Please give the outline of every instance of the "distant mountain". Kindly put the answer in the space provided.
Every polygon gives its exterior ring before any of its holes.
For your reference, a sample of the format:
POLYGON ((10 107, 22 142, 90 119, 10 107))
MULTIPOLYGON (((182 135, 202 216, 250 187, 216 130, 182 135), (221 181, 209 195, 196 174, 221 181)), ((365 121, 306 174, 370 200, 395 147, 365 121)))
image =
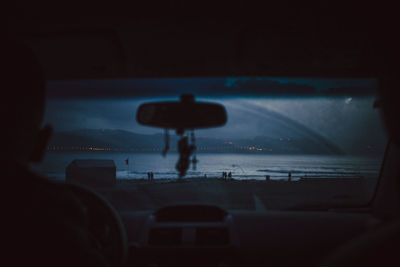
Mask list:
POLYGON ((122 130, 96 129, 83 129, 83 130, 60 132, 55 133, 50 142, 50 146, 79 147, 107 147, 117 149, 136 149, 158 147, 163 146, 164 139, 157 135, 144 135, 122 130))
MULTIPOLYGON (((140 134, 122 130, 98 129, 85 129, 73 131, 56 132, 50 142, 49 147, 50 150, 87 150, 91 148, 95 148, 115 150, 138 151, 160 151, 165 147, 163 134, 154 134, 152 135, 140 134)), ((257 153, 280 154, 344 154, 341 150, 329 144, 321 144, 313 140, 282 138, 275 138, 264 136, 259 136, 252 139, 246 139, 226 140, 208 137, 199 137, 195 140, 199 152, 238 152, 257 153)), ((178 138, 173 132, 170 136, 170 147, 171 151, 176 151, 176 146, 178 138)))

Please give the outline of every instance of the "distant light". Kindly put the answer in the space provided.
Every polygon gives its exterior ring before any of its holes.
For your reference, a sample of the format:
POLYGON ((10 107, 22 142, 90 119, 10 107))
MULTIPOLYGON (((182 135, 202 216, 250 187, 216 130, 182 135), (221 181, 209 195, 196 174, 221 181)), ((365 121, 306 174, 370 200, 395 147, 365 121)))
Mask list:
POLYGON ((346 99, 345 100, 345 104, 350 104, 350 103, 352 100, 352 98, 350 97, 346 99))

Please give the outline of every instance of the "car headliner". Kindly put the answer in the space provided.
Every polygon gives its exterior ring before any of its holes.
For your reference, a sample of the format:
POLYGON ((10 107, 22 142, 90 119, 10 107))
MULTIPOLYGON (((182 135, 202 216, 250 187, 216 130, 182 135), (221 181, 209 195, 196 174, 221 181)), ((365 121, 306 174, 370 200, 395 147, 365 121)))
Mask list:
POLYGON ((90 15, 84 7, 63 9, 65 14, 47 12, 52 6, 41 6, 35 3, 21 6, 16 5, 9 14, 7 21, 8 29, 32 47, 43 65, 47 80, 105 79, 149 77, 191 77, 278 76, 315 77, 377 77, 382 66, 380 55, 385 51, 379 45, 385 37, 383 32, 377 35, 379 26, 372 18, 379 14, 376 6, 370 7, 365 3, 361 6, 355 4, 335 5, 330 1, 292 4, 288 1, 270 2, 266 8, 236 1, 223 1, 217 4, 198 3, 192 8, 178 1, 168 1, 163 4, 153 3, 136 2, 133 8, 108 4, 103 6, 96 2, 95 16, 90 15), (75 14, 79 9, 81 16, 75 14))

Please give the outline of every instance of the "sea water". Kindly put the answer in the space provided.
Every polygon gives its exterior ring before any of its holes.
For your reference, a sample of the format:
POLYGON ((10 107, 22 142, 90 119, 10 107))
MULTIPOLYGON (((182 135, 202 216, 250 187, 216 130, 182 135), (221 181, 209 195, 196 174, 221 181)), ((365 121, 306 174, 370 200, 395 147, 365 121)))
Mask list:
MULTIPOLYGON (((223 172, 231 173, 233 179, 264 179, 268 174, 271 180, 287 179, 290 172, 293 181, 303 177, 314 178, 327 178, 331 177, 352 178, 359 177, 378 178, 382 157, 371 157, 340 155, 277 155, 255 154, 228 154, 224 153, 212 154, 201 154, 196 155, 198 162, 195 170, 192 165, 185 178, 202 177, 221 177, 223 172)), ((35 171, 48 177, 60 180, 65 179, 65 168, 75 159, 110 159, 114 161, 117 169, 116 175, 118 179, 147 179, 147 172, 154 172, 154 179, 174 179, 178 177, 175 166, 179 156, 173 153, 169 154, 165 157, 158 153, 95 152, 48 152, 43 162, 39 165, 32 166, 35 171)))

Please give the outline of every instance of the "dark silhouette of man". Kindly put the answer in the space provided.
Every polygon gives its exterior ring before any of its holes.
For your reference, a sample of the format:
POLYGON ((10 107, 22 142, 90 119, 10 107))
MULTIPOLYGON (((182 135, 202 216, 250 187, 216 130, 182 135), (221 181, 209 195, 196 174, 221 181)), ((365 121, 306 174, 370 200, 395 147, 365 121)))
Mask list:
POLYGON ((77 197, 67 190, 65 185, 52 182, 31 172, 28 167, 31 162, 40 162, 43 156, 52 131, 50 125, 42 126, 45 103, 45 82, 41 69, 32 52, 21 43, 7 39, 2 41, 1 53, 2 75, 1 79, 2 85, 1 109, 0 113, 2 126, 0 172, 2 180, 2 238, 4 257, 2 257, 4 266, 107 266, 105 259, 94 247, 90 238, 85 209, 77 197))

